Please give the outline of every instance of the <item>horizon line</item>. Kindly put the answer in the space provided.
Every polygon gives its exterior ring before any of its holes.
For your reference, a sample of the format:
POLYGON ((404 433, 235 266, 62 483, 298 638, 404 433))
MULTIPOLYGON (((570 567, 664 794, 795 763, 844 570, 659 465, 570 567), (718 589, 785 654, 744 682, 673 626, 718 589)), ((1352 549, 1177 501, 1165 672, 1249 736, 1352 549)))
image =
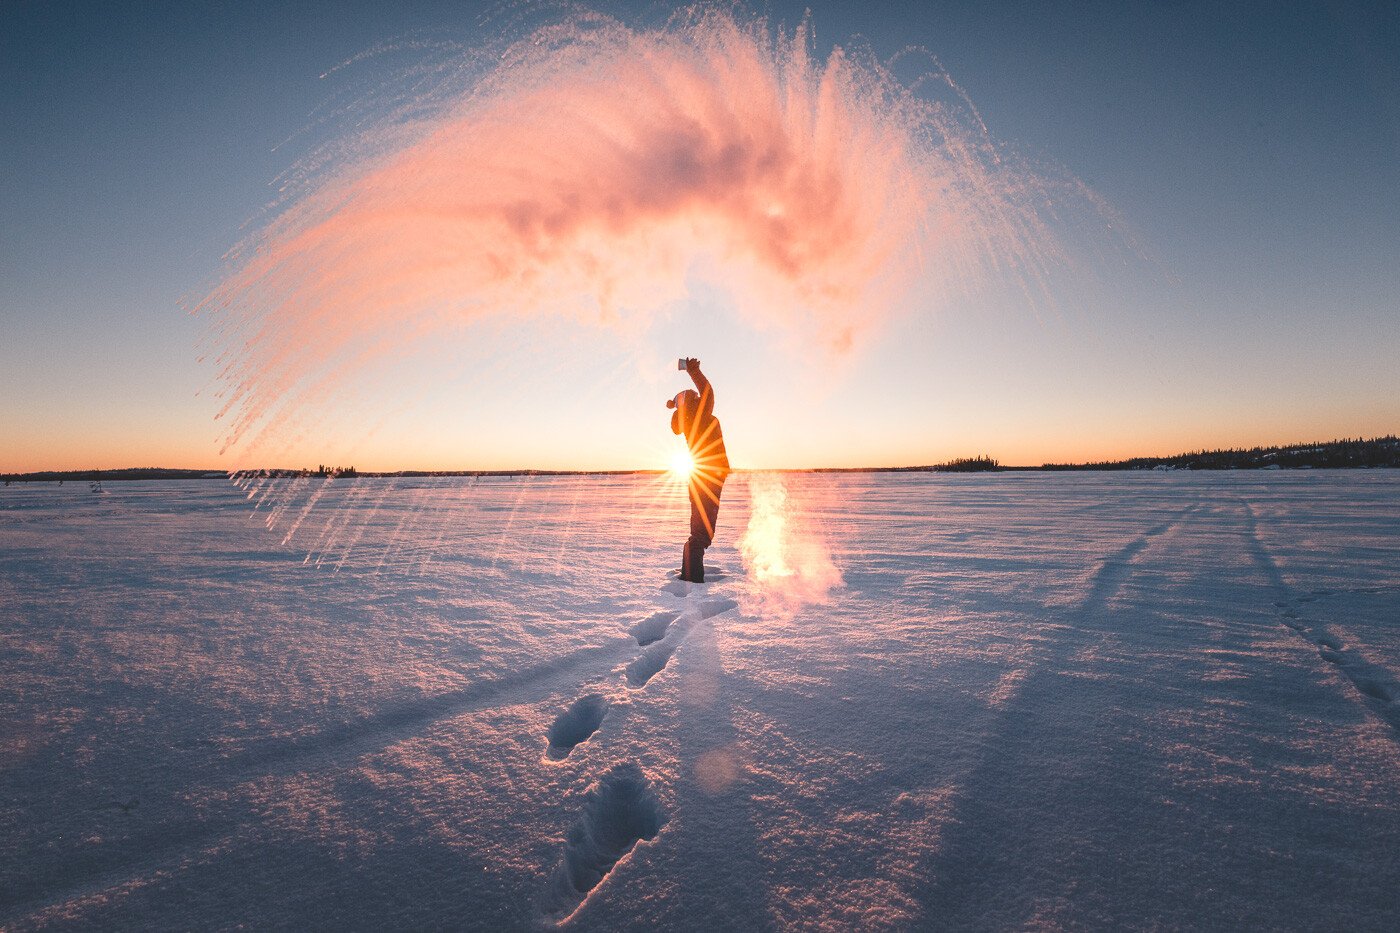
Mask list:
MULTIPOLYGON (((77 477, 108 473, 175 473, 232 476, 240 474, 256 474, 294 476, 333 476, 353 471, 354 476, 377 477, 403 476, 622 475, 663 474, 670 471, 661 468, 561 469, 526 467, 503 469, 438 469, 356 470, 352 467, 327 469, 319 463, 316 471, 303 468, 264 467, 231 470, 217 467, 137 467, 0 471, 0 478, 10 481, 32 477, 77 477)), ((1056 461, 1022 465, 1002 464, 985 453, 970 457, 955 457, 936 463, 901 465, 838 467, 742 467, 731 469, 731 473, 781 472, 906 472, 933 471, 964 462, 991 461, 990 469, 1018 471, 1052 468, 1089 468, 1094 466, 1154 460, 1163 461, 1213 454, 1282 451, 1351 443, 1373 444, 1400 440, 1394 433, 1367 437, 1338 437, 1325 441, 1312 441, 1238 448, 1203 448, 1164 455, 1140 455, 1122 458, 1076 462, 1056 461)))

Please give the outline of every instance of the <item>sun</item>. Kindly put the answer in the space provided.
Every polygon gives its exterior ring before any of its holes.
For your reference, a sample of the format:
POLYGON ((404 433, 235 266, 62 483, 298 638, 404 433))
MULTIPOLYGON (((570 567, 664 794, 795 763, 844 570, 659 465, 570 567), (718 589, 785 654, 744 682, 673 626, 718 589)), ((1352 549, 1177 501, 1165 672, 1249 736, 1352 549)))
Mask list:
POLYGON ((668 471, 673 477, 683 480, 688 479, 693 472, 695 467, 694 459, 688 447, 682 445, 674 448, 671 454, 668 471))

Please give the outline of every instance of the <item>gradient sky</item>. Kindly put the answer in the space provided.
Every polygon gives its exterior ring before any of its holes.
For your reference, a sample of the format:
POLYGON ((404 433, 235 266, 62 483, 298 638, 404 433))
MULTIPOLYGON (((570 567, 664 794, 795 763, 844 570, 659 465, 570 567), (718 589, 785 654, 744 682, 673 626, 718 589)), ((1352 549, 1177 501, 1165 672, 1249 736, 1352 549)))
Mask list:
MULTIPOLYGON (((984 452, 1016 465, 1386 433, 1400 429, 1400 36, 1400 4, 808 3, 757 7, 789 26, 810 6, 818 53, 861 34, 882 57, 913 43, 932 51, 975 103, 994 137, 1031 159, 1060 165, 1095 189, 1134 231, 1142 259, 1107 250, 1095 269, 1035 308, 1004 288, 938 318, 895 318, 851 358, 832 364, 795 352, 774 334, 755 331, 705 287, 637 340, 577 322, 513 330, 463 356, 407 361, 402 391, 338 412, 339 433, 311 437, 269 467, 352 461, 364 469, 663 467, 669 437, 663 400, 685 385, 673 370, 676 355, 699 355, 714 381, 732 460, 745 467, 919 464, 984 452)), ((222 255, 275 195, 274 179, 315 144, 325 106, 375 83, 386 58, 401 68, 411 51, 325 73, 369 48, 406 39, 473 43, 496 28, 492 4, 230 4, 117 5, 9 2, 0 7, 0 432, 0 471, 161 465, 220 468, 211 367, 198 361, 206 323, 179 308, 220 276, 222 255)), ((599 8, 648 23, 664 15, 662 6, 599 8)))

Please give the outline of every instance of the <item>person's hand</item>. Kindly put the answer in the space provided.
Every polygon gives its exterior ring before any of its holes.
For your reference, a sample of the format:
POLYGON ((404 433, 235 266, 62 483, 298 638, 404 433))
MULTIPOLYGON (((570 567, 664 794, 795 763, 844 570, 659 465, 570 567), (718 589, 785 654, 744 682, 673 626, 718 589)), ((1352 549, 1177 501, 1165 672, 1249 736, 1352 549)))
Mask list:
POLYGON ((686 371, 693 376, 700 371, 700 361, 695 358, 686 358, 686 371))

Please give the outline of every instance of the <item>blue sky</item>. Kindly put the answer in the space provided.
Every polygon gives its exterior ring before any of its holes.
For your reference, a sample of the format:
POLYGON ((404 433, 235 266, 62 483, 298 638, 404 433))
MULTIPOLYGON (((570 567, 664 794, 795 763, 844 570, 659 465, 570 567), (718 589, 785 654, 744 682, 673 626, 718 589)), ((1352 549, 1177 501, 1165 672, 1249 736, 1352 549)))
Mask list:
MULTIPOLYGON (((819 52, 861 34, 882 57, 914 44, 930 50, 970 96, 996 139, 1030 159, 1059 165, 1097 190, 1139 238, 1145 259, 1105 254, 1089 286, 1066 293, 1048 312, 1002 297, 942 318, 897 321, 803 417, 792 418, 791 369, 753 350, 736 324, 698 334, 681 314, 655 335, 704 358, 732 411, 721 410, 739 464, 754 467, 924 462, 982 452, 1019 464, 1395 431, 1400 420, 1400 48, 1400 7, 1394 4, 1221 4, 1172 3, 771 4, 757 9, 791 25, 809 5, 819 52)), ((0 343, 0 470, 148 465, 217 466, 210 368, 198 361, 205 324, 179 307, 220 273, 220 258, 276 193, 271 183, 316 141, 325 107, 374 82, 383 59, 323 74, 366 49, 410 38, 473 44, 508 18, 496 4, 103 4, 6 3, 0 15, 0 312, 6 336, 0 343)), ((622 378, 591 386, 567 406, 550 403, 562 384, 533 354, 609 353, 606 335, 578 333, 527 343, 503 355, 507 371, 541 374, 524 385, 478 381, 468 404, 445 385, 410 402, 401 429, 436 438, 417 452, 431 464, 394 462, 394 431, 360 445, 361 463, 384 467, 571 466, 555 449, 594 414, 616 435, 609 452, 572 466, 651 466, 650 407, 632 397, 654 387, 622 378), (538 421, 521 430, 520 411, 538 412, 538 421)), ((639 22, 662 18, 665 6, 599 6, 639 22)), ((654 388, 661 399, 675 390, 661 373, 654 388)))

